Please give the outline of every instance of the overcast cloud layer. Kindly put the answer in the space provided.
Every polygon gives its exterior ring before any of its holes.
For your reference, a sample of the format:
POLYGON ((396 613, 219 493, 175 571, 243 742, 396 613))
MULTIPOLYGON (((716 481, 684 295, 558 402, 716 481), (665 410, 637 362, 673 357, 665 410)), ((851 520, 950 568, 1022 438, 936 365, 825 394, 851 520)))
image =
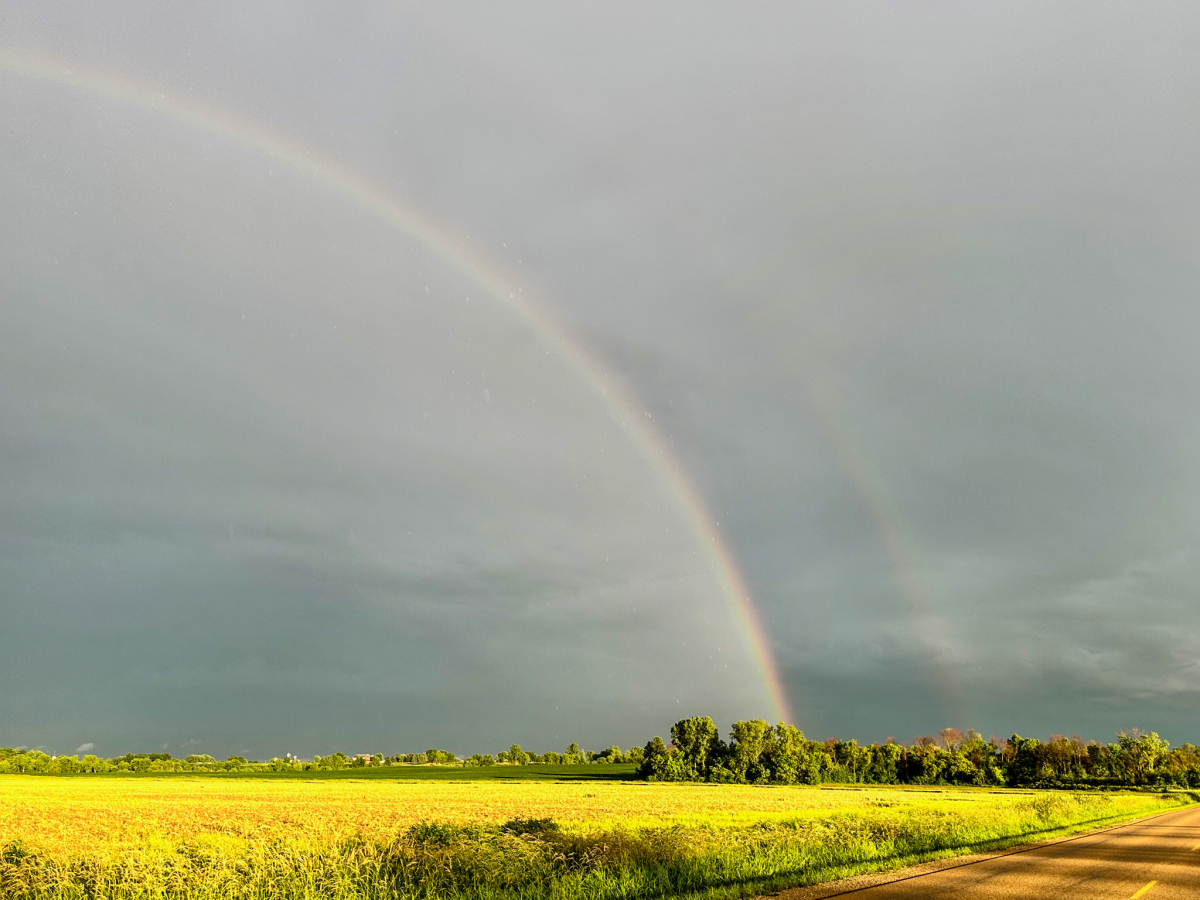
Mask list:
MULTIPOLYGON (((183 96, 339 161, 479 247, 624 381, 667 438, 728 538, 758 605, 798 723, 811 737, 910 738, 951 724, 997 734, 1065 732, 1106 740, 1130 725, 1200 742, 1194 711, 1200 690, 1200 419, 1198 204, 1200 14, 1185 4, 632 4, 568 10, 560 4, 0 3, 0 45, 183 96)), ((729 720, 772 713, 713 568, 663 477, 557 347, 421 244, 328 188, 235 141, 95 92, 0 69, 0 743, 113 754, 141 747, 253 755, 528 748, 640 743, 686 713, 729 720)))

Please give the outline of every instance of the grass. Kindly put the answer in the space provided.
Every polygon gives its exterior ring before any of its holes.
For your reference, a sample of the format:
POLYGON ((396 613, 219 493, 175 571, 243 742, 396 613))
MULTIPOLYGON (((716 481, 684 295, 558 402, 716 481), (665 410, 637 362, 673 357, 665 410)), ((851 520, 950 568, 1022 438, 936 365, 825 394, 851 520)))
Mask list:
POLYGON ((503 900, 612 900, 694 894, 709 897, 734 897, 1064 834, 1192 803, 1197 795, 1111 794, 958 789, 820 788, 584 782, 449 781, 401 779, 215 779, 211 777, 65 778, 0 777, 0 896, 17 900, 186 897, 201 900, 272 898, 503 900))

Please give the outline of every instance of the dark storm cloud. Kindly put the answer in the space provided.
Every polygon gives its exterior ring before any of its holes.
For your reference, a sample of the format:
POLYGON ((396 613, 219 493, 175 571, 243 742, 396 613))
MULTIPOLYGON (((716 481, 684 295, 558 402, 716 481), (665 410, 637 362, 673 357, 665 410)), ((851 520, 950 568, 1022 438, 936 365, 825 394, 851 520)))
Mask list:
MULTIPOLYGON (((1131 724, 1196 741, 1188 705, 1200 689, 1197 574, 1196 285, 1196 15, 1177 6, 875 4, 623 7, 228 4, 29 4, 0 1, 4 42, 191 95, 341 160, 497 257, 628 383, 679 454, 744 566, 803 728, 817 736, 909 738, 952 723, 991 732, 1077 731, 1100 738, 1131 724)), ((523 322, 474 296, 475 284, 324 188, 274 169, 270 160, 137 108, 10 73, 0 76, 4 334, 0 348, 0 521, 8 628, 0 636, 12 742, 121 751, 133 742, 267 753, 421 745, 639 741, 688 711, 730 718, 769 712, 707 560, 661 481, 593 393, 523 322)))

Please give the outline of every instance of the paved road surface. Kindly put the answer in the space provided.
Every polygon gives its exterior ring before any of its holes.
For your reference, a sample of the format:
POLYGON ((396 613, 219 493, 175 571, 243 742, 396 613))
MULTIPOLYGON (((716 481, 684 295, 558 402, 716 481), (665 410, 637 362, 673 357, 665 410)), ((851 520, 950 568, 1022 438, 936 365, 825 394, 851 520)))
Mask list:
POLYGON ((850 900, 928 900, 935 898, 960 898, 966 900, 1072 900, 1079 898, 1093 900, 1200 900, 1200 807, 1193 807, 1101 832, 971 864, 850 891, 822 894, 816 896, 843 896, 850 900))

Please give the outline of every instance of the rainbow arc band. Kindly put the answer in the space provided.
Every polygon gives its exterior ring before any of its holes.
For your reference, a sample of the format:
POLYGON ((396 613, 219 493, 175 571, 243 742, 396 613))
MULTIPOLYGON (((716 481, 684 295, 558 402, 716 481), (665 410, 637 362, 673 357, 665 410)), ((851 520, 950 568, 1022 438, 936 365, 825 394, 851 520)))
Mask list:
POLYGON ((203 130, 265 155, 301 175, 310 178, 415 239, 525 321, 540 338, 554 348, 619 422, 645 461, 663 478, 700 549, 706 554, 761 681, 772 716, 777 721, 792 721, 787 697, 759 615, 732 552, 697 489, 665 439, 641 411, 628 390, 602 366, 601 361, 560 325, 546 308, 517 289, 479 253, 409 205, 402 203, 360 175, 303 147, 272 134, 254 123, 203 106, 162 89, 137 84, 121 77, 76 69, 45 53, 0 46, 0 71, 80 90, 151 111, 192 128, 203 130))

